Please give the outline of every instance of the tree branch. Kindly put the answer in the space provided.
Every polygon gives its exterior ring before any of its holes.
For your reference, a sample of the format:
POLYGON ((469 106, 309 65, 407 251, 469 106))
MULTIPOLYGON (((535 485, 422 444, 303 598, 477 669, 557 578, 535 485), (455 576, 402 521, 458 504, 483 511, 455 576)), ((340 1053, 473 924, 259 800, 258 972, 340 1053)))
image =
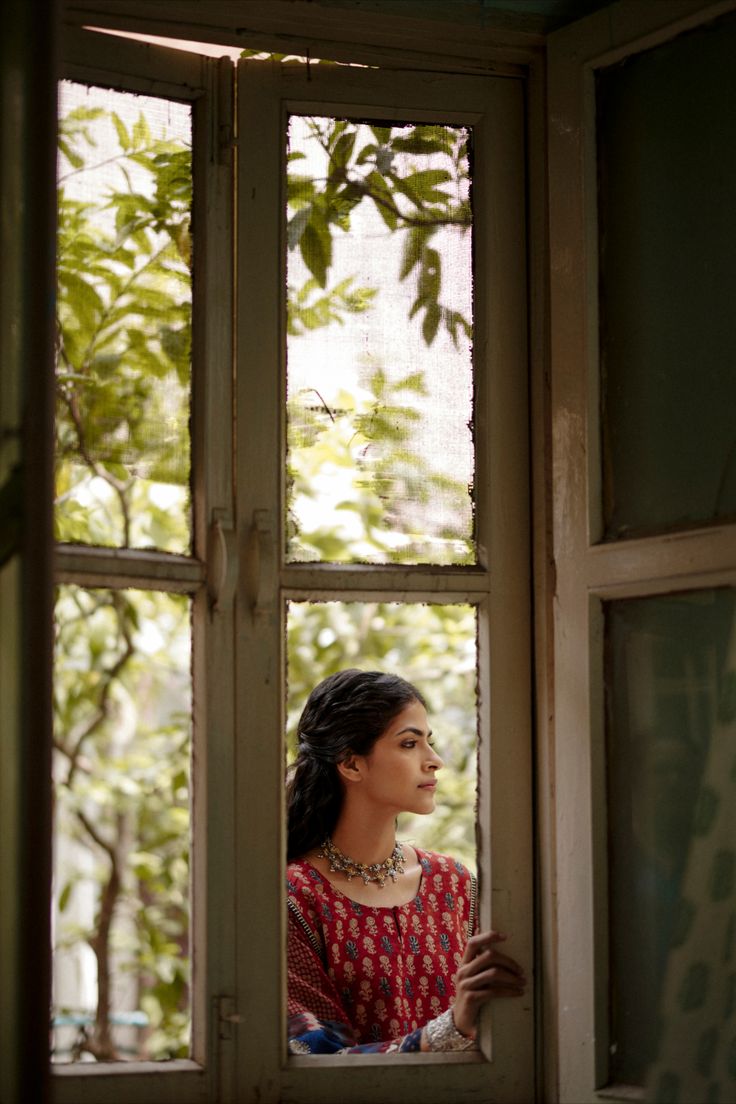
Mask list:
MULTIPOLYGON (((128 630, 123 618, 118 616, 119 628, 125 642, 125 646, 123 651, 115 662, 106 672, 106 678, 101 691, 97 710, 93 716, 85 723, 81 730, 73 738, 74 742, 71 752, 65 747, 61 748, 70 760, 70 764, 65 783, 70 790, 73 782, 82 748, 85 742, 99 727, 109 714, 109 698, 113 682, 117 678, 134 653, 134 647, 128 630)), ((113 596, 112 605, 117 606, 117 596, 113 596)))

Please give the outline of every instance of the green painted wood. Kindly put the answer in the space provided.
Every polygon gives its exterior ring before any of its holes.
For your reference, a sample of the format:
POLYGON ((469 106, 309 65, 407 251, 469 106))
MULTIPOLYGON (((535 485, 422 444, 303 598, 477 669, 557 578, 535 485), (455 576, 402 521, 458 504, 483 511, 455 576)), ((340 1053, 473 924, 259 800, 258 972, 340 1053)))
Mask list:
POLYGON ((3 565, 0 569, 0 838, 3 844, 0 865, 0 1024, 0 1092, 4 1104, 46 1100, 48 1084, 47 1030, 50 977, 49 899, 50 881, 50 756, 52 415, 54 244, 55 6, 51 1, 28 6, 23 0, 12 0, 4 7, 0 54, 0 197, 3 273, 0 289, 0 496, 3 502, 3 565))

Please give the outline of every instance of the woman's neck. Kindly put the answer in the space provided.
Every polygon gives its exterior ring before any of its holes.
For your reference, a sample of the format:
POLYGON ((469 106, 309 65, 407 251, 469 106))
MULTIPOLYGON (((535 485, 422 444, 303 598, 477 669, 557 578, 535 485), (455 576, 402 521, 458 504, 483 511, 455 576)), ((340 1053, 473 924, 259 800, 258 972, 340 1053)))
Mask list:
POLYGON ((366 864, 381 863, 391 855, 396 844, 395 821, 393 815, 378 824, 374 816, 369 824, 362 818, 343 811, 331 836, 333 844, 345 855, 357 862, 366 864))

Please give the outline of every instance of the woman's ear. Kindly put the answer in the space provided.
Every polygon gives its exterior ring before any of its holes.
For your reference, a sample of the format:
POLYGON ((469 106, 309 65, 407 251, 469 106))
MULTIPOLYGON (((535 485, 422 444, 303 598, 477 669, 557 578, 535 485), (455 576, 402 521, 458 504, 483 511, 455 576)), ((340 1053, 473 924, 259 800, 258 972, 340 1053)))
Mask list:
POLYGON ((355 783, 361 781, 360 757, 352 753, 342 761, 337 764, 337 770, 340 776, 345 783, 355 783))

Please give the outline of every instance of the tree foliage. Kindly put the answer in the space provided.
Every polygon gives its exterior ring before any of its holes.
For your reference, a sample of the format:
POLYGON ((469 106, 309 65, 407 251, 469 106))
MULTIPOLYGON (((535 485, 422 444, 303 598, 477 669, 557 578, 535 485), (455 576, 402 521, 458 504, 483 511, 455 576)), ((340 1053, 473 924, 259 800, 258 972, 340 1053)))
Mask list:
MULTIPOLYGON (((96 972, 97 1005, 79 1030, 71 1056, 123 1057, 113 1026, 118 989, 126 983, 149 1021, 133 1050, 133 1057, 172 1057, 187 1054, 189 1005, 189 601, 168 593, 63 587, 58 596, 55 719, 57 822, 67 860, 56 869, 57 949, 92 953, 96 972)), ((191 364, 191 151, 185 142, 155 136, 143 113, 132 126, 111 110, 86 106, 67 112, 60 124, 56 532, 61 541, 188 551, 189 407, 191 364), (81 197, 70 182, 102 159, 116 172, 101 196, 81 197), (97 152, 100 125, 115 133, 113 154, 97 152)), ((417 280, 408 324, 419 326, 428 345, 443 325, 454 340, 471 331, 467 320, 447 303, 435 233, 443 224, 465 234, 470 220, 469 202, 460 185, 467 155, 455 133, 437 125, 400 129, 370 125, 370 141, 358 140, 358 127, 345 120, 312 120, 329 165, 327 180, 317 181, 290 155, 288 174, 288 240, 302 254, 310 274, 301 286, 288 288, 288 327, 291 337, 343 323, 347 315, 370 310, 377 293, 345 278, 331 283, 333 239, 346 230, 359 203, 373 204, 389 232, 404 235, 400 280, 417 280)), ((288 722, 291 741, 296 717, 313 684, 345 665, 397 670, 416 682, 429 699, 440 752, 446 761, 439 809, 429 824, 407 823, 406 834, 472 862, 475 747, 475 619, 469 606, 360 602, 290 603, 288 633, 288 722)), ((335 411, 316 399, 313 412, 291 413, 299 453, 291 452, 291 500, 312 498, 324 467, 346 472, 346 493, 338 511, 298 530, 304 557, 332 561, 362 558, 365 549, 386 551, 395 562, 416 561, 397 502, 431 498, 437 480, 420 457, 403 450, 403 432, 418 415, 410 400, 426 387, 421 370, 392 382, 377 368, 360 394, 345 390, 335 411)))
POLYGON ((150 1026, 145 1039, 145 1054, 155 1057, 184 1056, 188 1050, 189 778, 188 601, 180 596, 153 592, 85 589, 67 586, 60 588, 56 606, 55 731, 56 814, 59 844, 67 854, 57 865, 58 950, 84 942, 94 955, 98 995, 92 1023, 83 1027, 73 1045, 77 1057, 86 1052, 102 1060, 121 1056, 112 1026, 120 1009, 120 989, 128 987, 130 999, 145 1010, 150 1026), (76 894, 83 895, 91 880, 95 888, 92 913, 72 907, 76 894))
MULTIPOLYGON (((146 1057, 175 1057, 188 1053, 189 781, 188 601, 171 594, 63 587, 56 607, 55 738, 56 809, 60 857, 57 867, 57 949, 88 947, 95 963, 97 1001, 89 1023, 79 1008, 61 1009, 79 1025, 71 1057, 89 1054, 101 1060, 120 1057, 119 1033, 113 1029, 122 1001, 143 1008, 149 1025, 139 1043, 146 1057)), ((154 136, 143 112, 131 127, 114 111, 87 105, 74 108, 60 120, 59 149, 56 531, 62 541, 186 552, 190 543, 187 511, 189 471, 188 419, 191 370, 191 149, 183 142, 154 136), (103 168, 105 182, 86 189, 79 183, 103 168), (100 134, 114 134, 113 154, 100 134)))
POLYGON ((109 545, 158 547, 168 551, 187 552, 189 545, 186 512, 189 460, 188 421, 191 366, 191 150, 180 142, 153 137, 143 113, 130 130, 116 113, 97 107, 76 107, 60 121, 59 148, 69 168, 60 176, 57 269, 58 332, 57 379, 57 535, 60 540, 109 545), (88 199, 72 186, 73 178, 108 163, 117 170, 106 185, 107 195, 88 199), (95 156, 101 122, 112 123, 120 147, 114 157, 95 156), (154 483, 180 488, 178 510, 162 509, 152 492, 154 483))
POLYGON ((373 125, 362 127, 346 119, 310 118, 305 123, 327 159, 326 178, 315 179, 312 173, 299 170, 305 156, 302 150, 291 150, 288 155, 287 199, 289 208, 287 239, 290 250, 298 247, 318 289, 326 289, 333 259, 333 237, 350 230, 353 211, 366 201, 374 206, 390 233, 402 232, 404 239, 399 280, 416 275, 416 289, 408 318, 419 317, 425 342, 431 344, 443 324, 456 344, 461 334, 471 338, 470 322, 442 298, 442 257, 433 240, 440 229, 454 227, 463 234, 471 227, 470 199, 466 193, 468 149, 467 132, 440 125, 418 125, 410 128, 373 125))

